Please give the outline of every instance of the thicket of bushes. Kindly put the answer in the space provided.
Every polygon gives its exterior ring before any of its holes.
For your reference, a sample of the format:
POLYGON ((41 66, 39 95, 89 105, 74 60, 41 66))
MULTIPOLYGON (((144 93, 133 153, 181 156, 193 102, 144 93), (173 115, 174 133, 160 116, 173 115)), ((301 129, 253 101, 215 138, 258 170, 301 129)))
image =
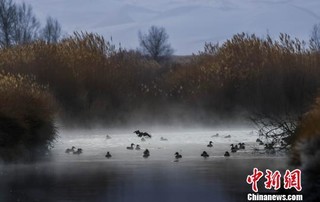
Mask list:
POLYGON ((143 98, 140 90, 142 85, 152 79, 155 71, 160 66, 153 61, 148 61, 136 52, 123 50, 117 50, 100 36, 94 34, 76 33, 71 37, 63 40, 57 44, 47 44, 42 42, 38 42, 28 45, 20 46, 0 51, 0 58, 3 58, 1 68, 7 72, 15 74, 19 73, 29 75, 34 75, 38 83, 42 85, 48 85, 61 107, 61 111, 62 117, 73 119, 80 117, 81 120, 96 118, 112 121, 117 114, 121 111, 125 111, 129 105, 135 106, 140 105, 143 98))
POLYGON ((22 76, 18 74, 16 75, 0 72, 0 159, 7 161, 18 160, 33 160, 47 152, 55 138, 56 133, 54 123, 54 116, 55 110, 52 96, 48 93, 47 89, 34 82, 34 80, 30 77, 22 76))
MULTIPOLYGON (((320 59, 319 55, 311 52, 304 48, 303 42, 296 39, 292 40, 288 35, 281 35, 279 41, 275 41, 270 38, 262 39, 254 35, 238 34, 220 46, 207 44, 206 50, 195 57, 195 61, 187 71, 192 73, 193 76, 181 81, 188 86, 185 88, 192 92, 197 92, 207 97, 204 100, 210 105, 221 109, 232 110, 240 107, 250 111, 266 112, 279 114, 289 111, 304 110, 312 100, 319 86, 320 59)), ((185 69, 181 68, 179 74, 186 74, 185 69)))
POLYGON ((41 42, 35 42, 29 45, 19 46, 1 50, 0 55, 1 60, 0 67, 3 71, 17 74, 32 75, 40 85, 47 85, 57 100, 60 107, 60 115, 66 119, 77 120, 103 120, 107 123, 126 122, 138 112, 142 111, 151 116, 167 118, 170 113, 170 106, 182 106, 180 113, 186 111, 187 116, 191 116, 193 111, 202 110, 209 115, 215 114, 228 116, 232 116, 240 110, 253 113, 264 112, 278 114, 292 112, 301 113, 312 101, 320 84, 320 54, 309 51, 305 44, 297 39, 291 39, 289 35, 282 34, 278 40, 273 40, 269 37, 265 38, 260 38, 254 35, 238 34, 221 45, 206 44, 204 51, 192 56, 190 61, 183 63, 168 62, 161 65, 154 61, 147 59, 136 51, 118 49, 98 35, 87 33, 76 33, 56 44, 48 44, 41 42))
POLYGON ((0 104, 0 118, 1 130, 0 140, 1 156, 9 159, 19 155, 34 156, 33 154, 45 151, 55 137, 53 99, 58 107, 58 115, 67 126, 70 121, 77 123, 94 123, 98 120, 106 124, 125 123, 138 118, 146 123, 154 120, 169 121, 178 119, 182 121, 190 119, 196 121, 205 122, 215 116, 233 118, 240 112, 251 114, 257 113, 278 116, 289 114, 303 114, 314 99, 320 84, 320 52, 313 52, 304 43, 285 34, 280 35, 279 40, 273 40, 269 37, 261 38, 254 35, 238 34, 221 45, 207 43, 204 51, 189 57, 183 62, 168 61, 160 64, 143 56, 139 52, 117 48, 96 34, 86 33, 75 33, 53 45, 39 40, 29 44, 14 46, 0 50, 1 89, 0 104), (7 151, 11 151, 9 155, 4 155, 7 151))
POLYGON ((304 200, 311 201, 315 201, 319 199, 317 191, 319 186, 319 179, 320 175, 319 171, 320 167, 320 158, 319 154, 320 150, 320 112, 320 97, 318 96, 308 111, 308 112, 303 115, 297 128, 294 137, 294 141, 293 148, 291 154, 291 159, 295 166, 299 166, 301 168, 303 176, 302 177, 303 183, 302 185, 306 196, 304 200))

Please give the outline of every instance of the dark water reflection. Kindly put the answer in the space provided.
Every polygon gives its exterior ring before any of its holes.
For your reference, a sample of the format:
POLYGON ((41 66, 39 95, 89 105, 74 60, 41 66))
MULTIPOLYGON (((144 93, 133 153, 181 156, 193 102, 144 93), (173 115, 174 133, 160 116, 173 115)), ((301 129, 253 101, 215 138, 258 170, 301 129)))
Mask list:
MULTIPOLYGON (((0 201, 108 201, 112 202, 125 201, 150 201, 154 202, 161 201, 246 201, 246 193, 251 192, 250 186, 246 184, 245 180, 247 175, 252 173, 252 168, 257 167, 262 170, 268 168, 273 170, 278 169, 282 171, 286 168, 286 160, 283 158, 243 159, 232 159, 216 158, 218 159, 198 160, 189 160, 178 162, 157 161, 153 160, 139 161, 100 161, 92 162, 88 161, 78 162, 51 162, 28 165, 0 165, 0 201)), ((261 186, 262 191, 266 192, 261 186)))

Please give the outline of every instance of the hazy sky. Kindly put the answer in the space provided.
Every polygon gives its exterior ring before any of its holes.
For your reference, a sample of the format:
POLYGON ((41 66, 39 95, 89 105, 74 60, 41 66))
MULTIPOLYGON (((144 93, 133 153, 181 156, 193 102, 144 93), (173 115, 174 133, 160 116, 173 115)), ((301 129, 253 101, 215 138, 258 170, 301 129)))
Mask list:
MULTIPOLYGON (((241 32, 255 33, 261 36, 265 36, 268 32, 272 37, 277 37, 281 31, 302 39, 308 39, 313 24, 320 22, 320 0, 314 0, 200 0, 196 1, 188 0, 90 0, 28 0, 24 2, 31 4, 37 16, 43 22, 46 17, 50 15, 58 19, 67 33, 72 33, 72 31, 79 30, 94 32, 104 35, 107 40, 112 36, 114 44, 121 43, 123 47, 130 48, 136 48, 138 45, 138 39, 137 34, 139 30, 145 31, 152 25, 162 26, 166 28, 169 35, 172 46, 175 50, 175 54, 181 55, 195 53, 202 49, 205 41, 218 42, 230 38, 233 34, 241 32)), ((17 2, 22 2, 22 0, 14 0, 17 2)))

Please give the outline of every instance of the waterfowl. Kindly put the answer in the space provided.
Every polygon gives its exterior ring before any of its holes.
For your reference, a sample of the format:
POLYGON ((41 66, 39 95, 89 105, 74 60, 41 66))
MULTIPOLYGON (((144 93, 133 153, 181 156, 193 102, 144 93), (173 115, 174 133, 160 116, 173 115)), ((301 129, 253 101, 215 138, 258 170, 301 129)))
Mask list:
POLYGON ((104 156, 107 158, 111 158, 112 156, 109 151, 108 151, 106 155, 104 156))
POLYGON ((274 143, 267 143, 269 144, 265 144, 265 149, 269 150, 273 150, 274 148, 274 143))
POLYGON ((245 147, 245 143, 238 143, 239 145, 239 149, 243 149, 244 151, 245 147))
POLYGON ((134 144, 135 143, 132 143, 130 147, 126 147, 126 149, 131 150, 135 149, 133 148, 134 144))
POLYGON ((143 138, 141 138, 141 140, 142 142, 147 141, 143 138))
POLYGON ((225 157, 229 157, 230 155, 230 154, 227 150, 224 155, 225 157))
POLYGON ((178 159, 182 158, 182 155, 177 152, 175 154, 175 158, 178 159))
POLYGON ((223 138, 231 138, 231 135, 228 135, 223 138))
POLYGON ((160 141, 168 141, 168 139, 163 137, 162 138, 161 136, 160 141))
POLYGON ((149 133, 145 132, 142 133, 144 137, 152 138, 150 137, 152 137, 149 133))
POLYGON ((84 151, 80 148, 78 148, 77 151, 73 151, 73 154, 78 154, 78 155, 82 153, 84 151))
POLYGON ((201 156, 205 158, 209 157, 208 153, 205 151, 203 151, 201 155, 201 156))
POLYGON ((237 152, 238 148, 237 150, 237 144, 236 147, 232 144, 231 145, 231 152, 233 153, 237 152))
POLYGON ((74 152, 75 147, 73 145, 71 149, 69 148, 68 147, 65 151, 65 153, 69 153, 74 152))
POLYGON ((146 158, 148 158, 150 155, 150 153, 148 149, 146 149, 143 153, 143 157, 146 158))
POLYGON ((106 139, 111 139, 111 136, 107 135, 106 134, 106 139))
POLYGON ((138 137, 142 137, 142 135, 140 131, 138 130, 134 131, 133 133, 137 134, 138 137))
POLYGON ((219 133, 215 133, 217 134, 210 136, 213 137, 218 137, 219 135, 219 133))
POLYGON ((213 147, 212 143, 213 143, 211 140, 207 146, 208 147, 213 147))
POLYGON ((136 150, 140 150, 140 148, 141 150, 140 145, 136 145, 135 151, 136 150))
POLYGON ((149 150, 147 149, 142 153, 145 154, 150 154, 149 150))
POLYGON ((136 133, 138 137, 144 137, 151 138, 152 136, 150 134, 146 132, 142 132, 138 130, 134 131, 135 135, 136 133))

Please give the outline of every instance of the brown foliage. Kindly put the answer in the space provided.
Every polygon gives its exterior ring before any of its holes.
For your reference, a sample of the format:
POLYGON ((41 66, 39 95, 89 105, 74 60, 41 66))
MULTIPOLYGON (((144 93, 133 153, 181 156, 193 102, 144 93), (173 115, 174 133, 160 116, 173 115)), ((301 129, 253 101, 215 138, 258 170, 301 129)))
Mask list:
POLYGON ((289 112, 300 113, 310 104, 320 84, 320 68, 320 58, 318 54, 311 52, 305 48, 305 44, 297 39, 291 39, 289 35, 281 34, 279 40, 272 40, 269 36, 264 39, 254 35, 238 34, 221 45, 208 43, 205 46, 205 51, 191 57, 188 62, 178 63, 166 63, 164 67, 152 60, 147 59, 136 52, 118 49, 98 35, 89 33, 74 33, 74 35, 56 44, 47 44, 43 42, 36 42, 32 44, 0 50, 0 69, 15 74, 19 73, 35 76, 36 81, 43 85, 48 85, 61 107, 61 116, 88 118, 101 118, 108 121, 112 121, 133 111, 145 105, 160 109, 166 104, 179 103, 194 109, 203 109, 208 112, 214 112, 222 114, 231 114, 239 109, 251 112, 263 112, 277 114, 289 112))
POLYGON ((40 154, 47 151, 55 137, 56 132, 54 125, 54 119, 55 109, 53 103, 53 99, 46 89, 46 88, 35 83, 32 78, 19 75, 16 76, 2 72, 0 75, 0 132, 0 159, 7 160, 14 160, 18 159, 25 160, 31 160, 40 154))

